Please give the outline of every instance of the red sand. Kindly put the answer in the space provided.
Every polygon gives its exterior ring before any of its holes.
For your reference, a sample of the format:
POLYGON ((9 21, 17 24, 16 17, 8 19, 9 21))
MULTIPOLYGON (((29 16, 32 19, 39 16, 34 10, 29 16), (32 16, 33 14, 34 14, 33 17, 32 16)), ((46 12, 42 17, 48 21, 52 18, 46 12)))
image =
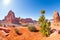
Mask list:
MULTIPOLYGON (((13 27, 10 27, 9 29, 10 31, 8 36, 4 36, 3 33, 0 32, 0 36, 1 38, 0 39, 7 40, 41 40, 43 37, 40 32, 41 31, 37 32, 30 32, 27 27, 17 27, 17 29, 18 29, 20 33, 23 33, 21 35, 17 35, 15 32, 13 27)), ((38 27, 36 28, 40 30, 38 27)))

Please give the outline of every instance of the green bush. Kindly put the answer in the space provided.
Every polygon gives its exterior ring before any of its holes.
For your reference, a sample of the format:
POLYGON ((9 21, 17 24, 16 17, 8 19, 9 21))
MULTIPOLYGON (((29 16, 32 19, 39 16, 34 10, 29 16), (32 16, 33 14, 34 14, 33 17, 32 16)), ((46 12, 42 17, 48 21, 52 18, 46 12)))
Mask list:
POLYGON ((51 28, 50 27, 51 23, 46 19, 45 18, 44 13, 45 15, 45 10, 41 10, 41 15, 39 19, 38 20, 39 24, 40 22, 40 26, 41 30, 40 30, 43 35, 47 37, 50 36, 50 32, 51 28))
POLYGON ((21 34, 17 28, 14 29, 17 34, 20 35, 21 34))
POLYGON ((42 34, 46 36, 47 38, 50 34, 50 29, 52 29, 48 26, 51 24, 47 24, 50 22, 43 22, 41 25, 41 30, 42 34))
POLYGON ((34 27, 36 26, 29 26, 28 29, 32 32, 36 32, 38 30, 34 27))

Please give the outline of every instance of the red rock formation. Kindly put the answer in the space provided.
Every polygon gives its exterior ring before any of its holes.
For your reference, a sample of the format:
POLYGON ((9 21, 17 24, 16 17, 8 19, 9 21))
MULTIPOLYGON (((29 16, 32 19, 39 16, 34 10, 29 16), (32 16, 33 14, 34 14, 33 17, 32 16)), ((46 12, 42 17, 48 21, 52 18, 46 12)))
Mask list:
POLYGON ((20 22, 21 24, 25 24, 34 23, 32 19, 31 18, 27 18, 25 19, 21 19, 20 22))
POLYGON ((33 20, 31 18, 27 18, 25 19, 27 23, 33 23, 33 20))
POLYGON ((18 23, 20 20, 20 18, 16 18, 14 13, 11 9, 8 13, 7 17, 6 15, 5 18, 2 20, 6 23, 18 23))
POLYGON ((7 23, 11 23, 14 22, 15 18, 15 16, 14 11, 13 13, 11 9, 8 13, 7 17, 6 15, 3 21, 7 23))
POLYGON ((19 24, 20 18, 21 17, 17 18, 15 16, 15 19, 14 23, 19 24))
POLYGON ((15 17, 15 15, 13 11, 11 9, 8 13, 7 17, 6 15, 5 18, 4 17, 3 22, 8 23, 13 23, 17 24, 22 23, 33 23, 33 20, 30 18, 22 19, 21 20, 19 16, 19 18, 15 17))
POLYGON ((59 14, 56 10, 54 13, 54 22, 59 22, 60 20, 59 14))

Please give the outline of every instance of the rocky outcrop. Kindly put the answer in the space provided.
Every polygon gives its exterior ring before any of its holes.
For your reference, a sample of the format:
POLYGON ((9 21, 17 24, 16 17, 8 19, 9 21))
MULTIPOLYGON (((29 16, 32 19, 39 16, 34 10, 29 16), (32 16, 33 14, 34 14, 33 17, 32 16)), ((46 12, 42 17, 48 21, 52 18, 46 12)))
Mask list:
POLYGON ((21 18, 16 18, 14 13, 11 9, 8 13, 7 17, 6 15, 5 18, 2 20, 6 23, 18 23, 20 19, 21 18))
POLYGON ((21 19, 20 22, 21 24, 25 24, 34 23, 35 21, 30 18, 25 18, 27 19, 21 19))
POLYGON ((13 11, 11 9, 8 13, 7 17, 6 15, 5 18, 4 17, 3 22, 8 23, 20 24, 21 23, 33 23, 37 21, 31 20, 33 19, 29 18, 24 19, 19 17, 20 18, 15 17, 15 15, 13 11))
POLYGON ((10 23, 14 22, 15 18, 15 16, 14 11, 13 13, 11 9, 8 13, 7 17, 6 15, 5 18, 2 20, 5 22, 10 23))
POLYGON ((21 24, 19 23, 20 19, 20 16, 19 18, 15 17, 15 19, 13 23, 17 24, 21 24))
POLYGON ((22 22, 33 23, 33 20, 31 18, 27 18, 25 19, 21 19, 20 21, 22 22))
POLYGON ((54 21, 55 22, 59 22, 60 21, 60 17, 58 12, 56 10, 54 13, 54 17, 53 15, 54 19, 53 17, 54 21))

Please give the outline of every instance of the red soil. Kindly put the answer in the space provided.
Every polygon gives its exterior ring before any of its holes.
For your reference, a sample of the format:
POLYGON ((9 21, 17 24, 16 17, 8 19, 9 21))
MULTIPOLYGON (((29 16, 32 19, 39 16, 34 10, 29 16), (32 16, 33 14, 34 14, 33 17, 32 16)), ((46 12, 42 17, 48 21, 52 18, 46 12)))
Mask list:
MULTIPOLYGON (((27 27, 16 27, 19 31, 21 34, 22 35, 17 35, 16 32, 15 32, 13 27, 8 28, 10 31, 8 36, 3 36, 5 35, 1 32, 0 31, 0 36, 1 38, 0 39, 7 40, 41 40, 43 37, 40 31, 38 32, 30 32, 27 27)), ((39 27, 36 28, 39 30, 39 27)))

